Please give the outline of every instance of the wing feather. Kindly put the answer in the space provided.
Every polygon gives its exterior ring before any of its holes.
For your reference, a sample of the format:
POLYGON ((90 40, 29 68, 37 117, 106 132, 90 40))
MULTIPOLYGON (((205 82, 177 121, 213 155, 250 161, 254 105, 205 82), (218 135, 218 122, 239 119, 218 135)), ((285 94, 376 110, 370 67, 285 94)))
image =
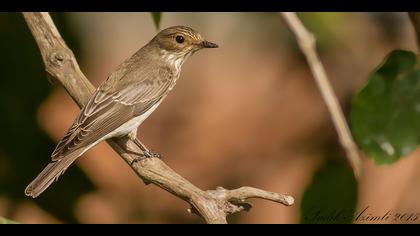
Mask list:
MULTIPOLYGON (((118 81, 113 75, 102 85, 97 89, 88 102, 82 109, 72 126, 66 133, 52 154, 52 161, 60 160, 71 153, 88 146, 99 140, 136 116, 141 115, 162 99, 169 92, 168 88, 175 82, 169 68, 164 68, 141 75, 144 79, 128 83, 124 81, 123 88, 113 90, 109 89, 110 83, 122 83, 121 78, 118 81)), ((127 76, 141 76, 137 72, 127 76)))

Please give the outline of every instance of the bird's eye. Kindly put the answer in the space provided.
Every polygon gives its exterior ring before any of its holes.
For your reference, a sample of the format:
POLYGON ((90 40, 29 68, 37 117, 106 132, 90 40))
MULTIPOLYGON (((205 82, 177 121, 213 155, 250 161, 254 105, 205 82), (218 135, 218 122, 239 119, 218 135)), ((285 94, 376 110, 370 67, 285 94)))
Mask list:
POLYGON ((177 43, 182 44, 184 41, 184 37, 180 35, 176 36, 176 41, 177 43))

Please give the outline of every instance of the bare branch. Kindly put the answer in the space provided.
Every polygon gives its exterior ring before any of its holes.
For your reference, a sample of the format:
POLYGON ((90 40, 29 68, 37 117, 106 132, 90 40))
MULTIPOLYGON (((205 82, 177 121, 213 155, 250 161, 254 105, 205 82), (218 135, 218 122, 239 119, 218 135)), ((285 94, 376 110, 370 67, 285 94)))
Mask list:
POLYGON ((210 190, 211 194, 218 196, 218 198, 224 199, 228 201, 235 202, 244 201, 250 198, 257 198, 269 200, 275 202, 280 203, 286 206, 290 206, 294 204, 294 199, 289 196, 276 193, 270 192, 255 188, 251 187, 242 187, 237 189, 231 190, 227 190, 222 187, 217 187, 216 191, 210 190))
MULTIPOLYGON (((226 215, 246 209, 243 208, 232 211, 229 207, 236 206, 229 201, 232 199, 218 199, 213 195, 206 191, 201 190, 176 173, 160 159, 154 158, 149 158, 139 161, 135 161, 138 155, 142 153, 141 148, 128 138, 114 138, 106 142, 128 163, 136 174, 146 183, 152 183, 164 189, 191 204, 194 211, 198 213, 208 223, 227 223, 226 215)), ((71 50, 69 49, 60 35, 48 13, 23 13, 25 19, 40 49, 46 70, 52 78, 62 84, 67 91, 80 107, 87 103, 95 88, 87 79, 81 71, 75 58, 71 50)), ((259 190, 258 194, 250 195, 246 195, 264 198, 273 194, 268 192, 264 195, 264 190, 259 190)), ((280 199, 294 199, 290 196, 278 195, 280 199)), ((274 200, 268 197, 267 200, 274 200)))
POLYGON ((416 12, 409 12, 409 16, 414 28, 416 34, 417 42, 418 49, 420 50, 420 13, 416 12))
POLYGON ((316 51, 316 40, 314 35, 306 29, 295 13, 291 12, 284 12, 279 14, 281 14, 292 31, 295 35, 298 43, 307 60, 313 75, 317 83, 323 97, 325 101, 338 134, 340 142, 346 152, 356 178, 359 178, 362 172, 363 166, 362 160, 359 154, 358 147, 353 139, 342 110, 341 109, 337 98, 329 82, 324 68, 316 51))

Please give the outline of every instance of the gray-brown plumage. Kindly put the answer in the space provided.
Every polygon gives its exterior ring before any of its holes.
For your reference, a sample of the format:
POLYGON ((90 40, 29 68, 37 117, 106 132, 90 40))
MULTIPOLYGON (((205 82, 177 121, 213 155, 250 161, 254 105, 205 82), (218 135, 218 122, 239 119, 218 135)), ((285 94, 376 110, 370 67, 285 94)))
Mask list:
MULTIPOLYGON (((127 135, 131 138, 135 139, 138 127, 156 108, 173 88, 180 74, 181 66, 190 55, 202 48, 215 48, 217 45, 204 40, 200 34, 189 27, 175 26, 161 31, 147 44, 119 66, 98 88, 87 103, 82 109, 72 126, 66 133, 52 154, 52 162, 25 188, 25 195, 36 197, 40 194, 69 167, 79 156, 98 143, 109 138, 127 135)), ((150 152, 139 142, 146 156, 151 156, 150 152)))

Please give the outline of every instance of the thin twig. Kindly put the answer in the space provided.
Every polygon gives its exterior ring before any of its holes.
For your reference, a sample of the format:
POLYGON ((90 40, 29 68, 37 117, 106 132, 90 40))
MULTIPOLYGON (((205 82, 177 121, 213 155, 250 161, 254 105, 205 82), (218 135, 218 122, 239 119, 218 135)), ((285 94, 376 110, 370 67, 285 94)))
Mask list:
POLYGON ((291 30, 294 33, 298 43, 307 60, 313 75, 317 83, 323 97, 325 101, 338 134, 340 142, 346 152, 356 178, 360 177, 363 167, 362 159, 359 154, 358 148, 352 136, 344 115, 342 110, 327 77, 326 73, 319 57, 316 51, 316 40, 314 35, 307 30, 295 13, 291 12, 280 13, 283 17, 291 30))
POLYGON ((412 23, 416 34, 418 50, 420 51, 420 13, 418 12, 409 12, 409 17, 412 23))
MULTIPOLYGON (((133 141, 127 138, 114 138, 106 142, 126 161, 137 175, 146 183, 151 183, 160 187, 191 204, 193 210, 199 214, 208 223, 227 223, 226 218, 228 214, 244 210, 238 203, 230 202, 229 199, 221 199, 217 198, 205 191, 201 190, 179 175, 158 158, 149 158, 139 161, 134 161, 142 151, 133 141), (231 210, 236 207, 236 211, 231 210)), ((86 104, 95 89, 81 71, 75 58, 71 50, 69 49, 60 35, 48 13, 23 13, 25 19, 40 49, 47 73, 56 81, 63 85, 69 94, 76 102, 81 107, 86 104)), ((260 196, 264 198, 261 194, 264 190, 252 189, 247 189, 248 193, 243 196, 260 196)), ((283 195, 279 195, 282 199, 293 199, 291 196, 283 195)), ((272 193, 267 192, 267 197, 272 193)), ((281 200, 277 202, 285 204, 281 200)))
POLYGON ((233 202, 242 201, 251 198, 258 198, 268 200, 275 202, 280 203, 287 206, 290 206, 294 204, 294 198, 284 195, 272 192, 264 191, 256 188, 244 186, 240 188, 232 190, 227 190, 222 187, 216 187, 216 191, 212 190, 207 191, 209 192, 218 198, 222 198, 229 201, 235 201, 233 202))

